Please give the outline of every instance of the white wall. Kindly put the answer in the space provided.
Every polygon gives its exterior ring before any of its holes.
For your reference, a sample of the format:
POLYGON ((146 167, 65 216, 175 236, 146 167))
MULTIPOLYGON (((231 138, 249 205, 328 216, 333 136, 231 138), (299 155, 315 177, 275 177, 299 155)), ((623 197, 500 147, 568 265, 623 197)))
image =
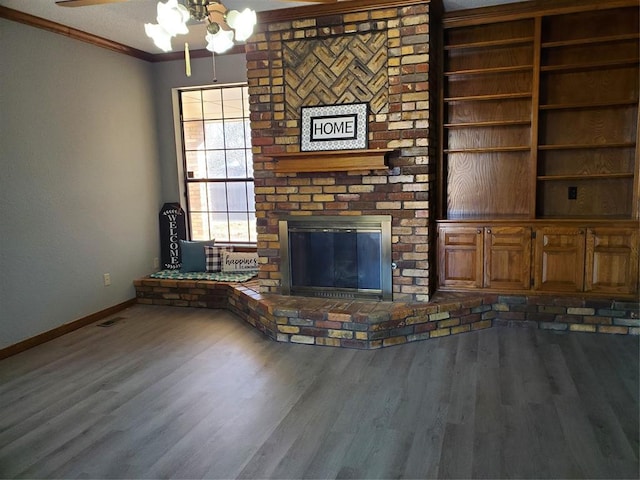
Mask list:
MULTIPOLYGON (((153 259, 159 256, 158 213, 163 203, 180 201, 172 97, 173 88, 214 84, 211 58, 192 59, 192 78, 185 77, 183 61, 149 63, 39 29, 0 18, 0 216, 0 349, 135 297, 132 281, 153 271, 153 259), (110 273, 112 286, 103 286, 103 273, 110 273)), ((246 82, 245 55, 216 56, 218 84, 246 82)))
POLYGON ((0 349, 135 297, 132 280, 153 271, 153 258, 159 256, 158 211, 163 203, 156 131, 153 82, 153 66, 149 63, 42 30, 0 19, 0 239, 0 349), (111 273, 112 286, 103 286, 104 272, 111 273))

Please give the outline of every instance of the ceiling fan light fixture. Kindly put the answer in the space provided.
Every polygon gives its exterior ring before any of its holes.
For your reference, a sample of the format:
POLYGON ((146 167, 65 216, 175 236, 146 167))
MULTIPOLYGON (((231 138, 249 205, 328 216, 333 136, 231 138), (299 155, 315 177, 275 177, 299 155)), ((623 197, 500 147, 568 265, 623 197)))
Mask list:
POLYGON ((190 14, 187 8, 183 5, 177 3, 177 0, 167 0, 167 3, 158 2, 157 7, 157 18, 158 24, 162 26, 165 30, 173 36, 180 34, 188 34, 188 29, 185 23, 190 19, 190 14))
POLYGON ((157 7, 157 25, 151 24, 145 24, 145 30, 156 46, 166 52, 171 51, 171 39, 176 35, 188 33, 187 21, 192 18, 198 21, 207 20, 206 49, 215 53, 222 53, 227 51, 234 45, 234 41, 245 42, 252 34, 257 21, 256 12, 248 7, 241 11, 227 9, 221 2, 213 0, 182 0, 184 4, 180 4, 177 0, 166 0, 166 4, 159 0, 157 7))
POLYGON ((232 10, 227 13, 226 18, 227 23, 235 32, 235 38, 239 41, 245 41, 253 34, 253 30, 257 22, 256 12, 246 7, 241 13, 236 10, 232 10))
POLYGON ((208 33, 205 37, 207 44, 206 49, 212 52, 220 54, 225 52, 231 48, 234 44, 233 39, 234 35, 232 31, 228 30, 223 30, 218 27, 217 33, 208 33))
POLYGON ((168 52, 172 50, 171 39, 172 39, 172 35, 164 29, 161 25, 157 24, 153 24, 147 23, 145 26, 145 34, 153 40, 154 44, 164 52, 168 52))

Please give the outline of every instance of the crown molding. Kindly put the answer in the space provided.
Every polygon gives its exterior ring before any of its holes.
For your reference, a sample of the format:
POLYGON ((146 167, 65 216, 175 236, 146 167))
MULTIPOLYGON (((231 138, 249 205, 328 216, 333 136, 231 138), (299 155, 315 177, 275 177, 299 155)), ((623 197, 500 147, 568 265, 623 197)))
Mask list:
MULTIPOLYGON (((42 29, 119 53, 134 57, 138 59, 153 63, 158 62, 180 60, 184 59, 184 52, 173 52, 158 54, 152 54, 81 30, 22 12, 2 6, 0 6, 0 18, 3 18, 37 28, 42 29)), ((192 50, 190 54, 192 58, 202 58, 211 56, 211 52, 204 49, 192 50)), ((244 54, 245 50, 244 44, 236 45, 231 49, 221 55, 234 54, 244 54)))
POLYGON ((631 6, 638 6, 638 0, 532 0, 523 2, 461 10, 445 13, 442 18, 443 28, 449 28, 473 25, 526 18, 543 15, 557 15, 575 13, 584 11, 608 9, 631 6))
POLYGON ((94 45, 103 48, 150 62, 153 61, 154 55, 122 44, 117 42, 70 27, 45 19, 2 6, 0 6, 0 18, 5 18, 9 20, 45 30, 94 45))
POLYGON ((324 3, 266 11, 257 13, 258 19, 258 24, 305 19, 323 16, 351 13, 357 13, 386 8, 393 8, 429 4, 441 5, 441 0, 352 0, 350 1, 337 1, 334 3, 324 3))

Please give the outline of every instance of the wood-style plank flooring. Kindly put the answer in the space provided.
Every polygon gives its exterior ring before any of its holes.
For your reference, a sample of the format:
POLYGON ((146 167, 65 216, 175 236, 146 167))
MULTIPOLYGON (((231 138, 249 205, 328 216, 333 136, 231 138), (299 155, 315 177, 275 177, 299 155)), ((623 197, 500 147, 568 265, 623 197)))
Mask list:
POLYGON ((374 351, 364 351, 277 343, 269 340, 226 311, 138 305, 119 313, 112 327, 91 325, 0 362, 0 478, 639 478, 639 343, 636 337, 497 328, 374 351))

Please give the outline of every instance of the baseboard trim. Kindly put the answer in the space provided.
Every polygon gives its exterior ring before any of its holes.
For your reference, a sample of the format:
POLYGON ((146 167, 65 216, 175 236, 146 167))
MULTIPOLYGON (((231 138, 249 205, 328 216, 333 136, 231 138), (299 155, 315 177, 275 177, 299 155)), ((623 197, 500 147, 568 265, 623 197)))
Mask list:
POLYGON ((119 304, 112 306, 79 319, 65 324, 10 346, 0 349, 0 360, 7 358, 49 341, 114 314, 136 304, 136 298, 133 298, 119 304))

